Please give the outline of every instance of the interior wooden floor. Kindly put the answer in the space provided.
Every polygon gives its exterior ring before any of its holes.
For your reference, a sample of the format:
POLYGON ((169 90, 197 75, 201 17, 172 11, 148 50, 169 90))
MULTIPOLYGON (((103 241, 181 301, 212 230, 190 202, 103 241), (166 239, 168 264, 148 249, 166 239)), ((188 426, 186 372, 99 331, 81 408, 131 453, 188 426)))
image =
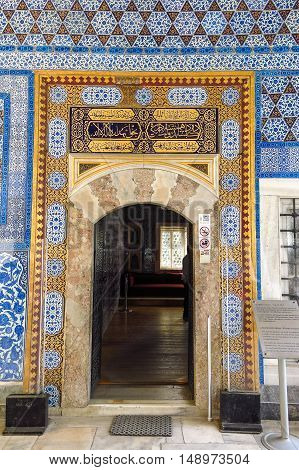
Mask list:
POLYGON ((101 381, 94 391, 93 398, 128 399, 140 398, 147 399, 190 399, 190 393, 187 385, 188 379, 188 323, 183 321, 183 307, 134 306, 133 311, 129 313, 117 312, 111 322, 104 336, 102 352, 102 366, 101 381))

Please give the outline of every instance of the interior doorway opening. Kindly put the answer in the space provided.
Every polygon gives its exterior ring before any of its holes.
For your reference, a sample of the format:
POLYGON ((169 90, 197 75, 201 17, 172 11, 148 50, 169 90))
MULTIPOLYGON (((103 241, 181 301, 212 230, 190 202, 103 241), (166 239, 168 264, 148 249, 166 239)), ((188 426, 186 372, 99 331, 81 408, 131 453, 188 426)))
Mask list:
POLYGON ((193 399, 194 378, 193 353, 193 224, 177 212, 155 204, 134 204, 117 209, 99 220, 94 229, 94 264, 91 381, 91 397, 102 400, 146 400, 193 399), (126 297, 129 311, 124 309, 126 297))

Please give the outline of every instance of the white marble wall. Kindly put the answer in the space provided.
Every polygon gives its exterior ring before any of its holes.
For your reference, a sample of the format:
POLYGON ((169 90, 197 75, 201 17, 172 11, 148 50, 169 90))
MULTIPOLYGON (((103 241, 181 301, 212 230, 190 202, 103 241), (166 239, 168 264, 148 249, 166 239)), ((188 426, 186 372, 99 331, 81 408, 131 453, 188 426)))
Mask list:
MULTIPOLYGON (((280 258, 280 242, 279 225, 280 203, 280 198, 290 198, 299 197, 299 179, 274 179, 260 179, 260 225, 261 229, 260 236, 261 258, 261 277, 262 299, 281 299, 280 258)), ((266 385, 278 385, 278 379, 277 360, 271 359, 264 359, 264 379, 266 385)), ((287 368, 288 380, 288 385, 299 385, 299 365, 294 361, 290 361, 287 368)))

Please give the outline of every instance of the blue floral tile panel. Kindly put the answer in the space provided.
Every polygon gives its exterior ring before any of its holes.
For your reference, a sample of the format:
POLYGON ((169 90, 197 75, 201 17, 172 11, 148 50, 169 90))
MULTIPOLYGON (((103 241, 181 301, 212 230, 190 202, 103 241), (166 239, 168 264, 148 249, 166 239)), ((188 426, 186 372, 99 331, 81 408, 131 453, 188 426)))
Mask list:
POLYGON ((2 252, 0 255, 0 381, 22 381, 23 375, 24 334, 26 318, 27 293, 28 271, 28 252, 2 252))
POLYGON ((29 248, 30 238, 31 208, 31 188, 33 141, 33 73, 14 70, 0 70, 0 144, 1 172, 0 237, 0 251, 23 250, 29 248))
POLYGON ((279 74, 267 75, 262 78, 261 83, 261 138, 262 142, 295 142, 299 141, 299 101, 298 97, 299 93, 299 76, 295 73, 285 74, 283 75, 279 74))

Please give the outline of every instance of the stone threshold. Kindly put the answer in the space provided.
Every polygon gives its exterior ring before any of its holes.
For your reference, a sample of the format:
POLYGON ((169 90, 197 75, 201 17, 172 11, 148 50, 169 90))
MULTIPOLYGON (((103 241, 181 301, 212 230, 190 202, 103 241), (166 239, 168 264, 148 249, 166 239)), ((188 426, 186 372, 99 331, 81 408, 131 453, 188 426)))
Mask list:
POLYGON ((193 401, 183 400, 173 400, 170 402, 166 400, 146 401, 132 401, 112 402, 92 399, 86 408, 68 408, 52 409, 48 410, 50 415, 73 416, 114 416, 119 414, 128 415, 160 415, 206 417, 207 415, 207 411, 195 406, 193 401))

